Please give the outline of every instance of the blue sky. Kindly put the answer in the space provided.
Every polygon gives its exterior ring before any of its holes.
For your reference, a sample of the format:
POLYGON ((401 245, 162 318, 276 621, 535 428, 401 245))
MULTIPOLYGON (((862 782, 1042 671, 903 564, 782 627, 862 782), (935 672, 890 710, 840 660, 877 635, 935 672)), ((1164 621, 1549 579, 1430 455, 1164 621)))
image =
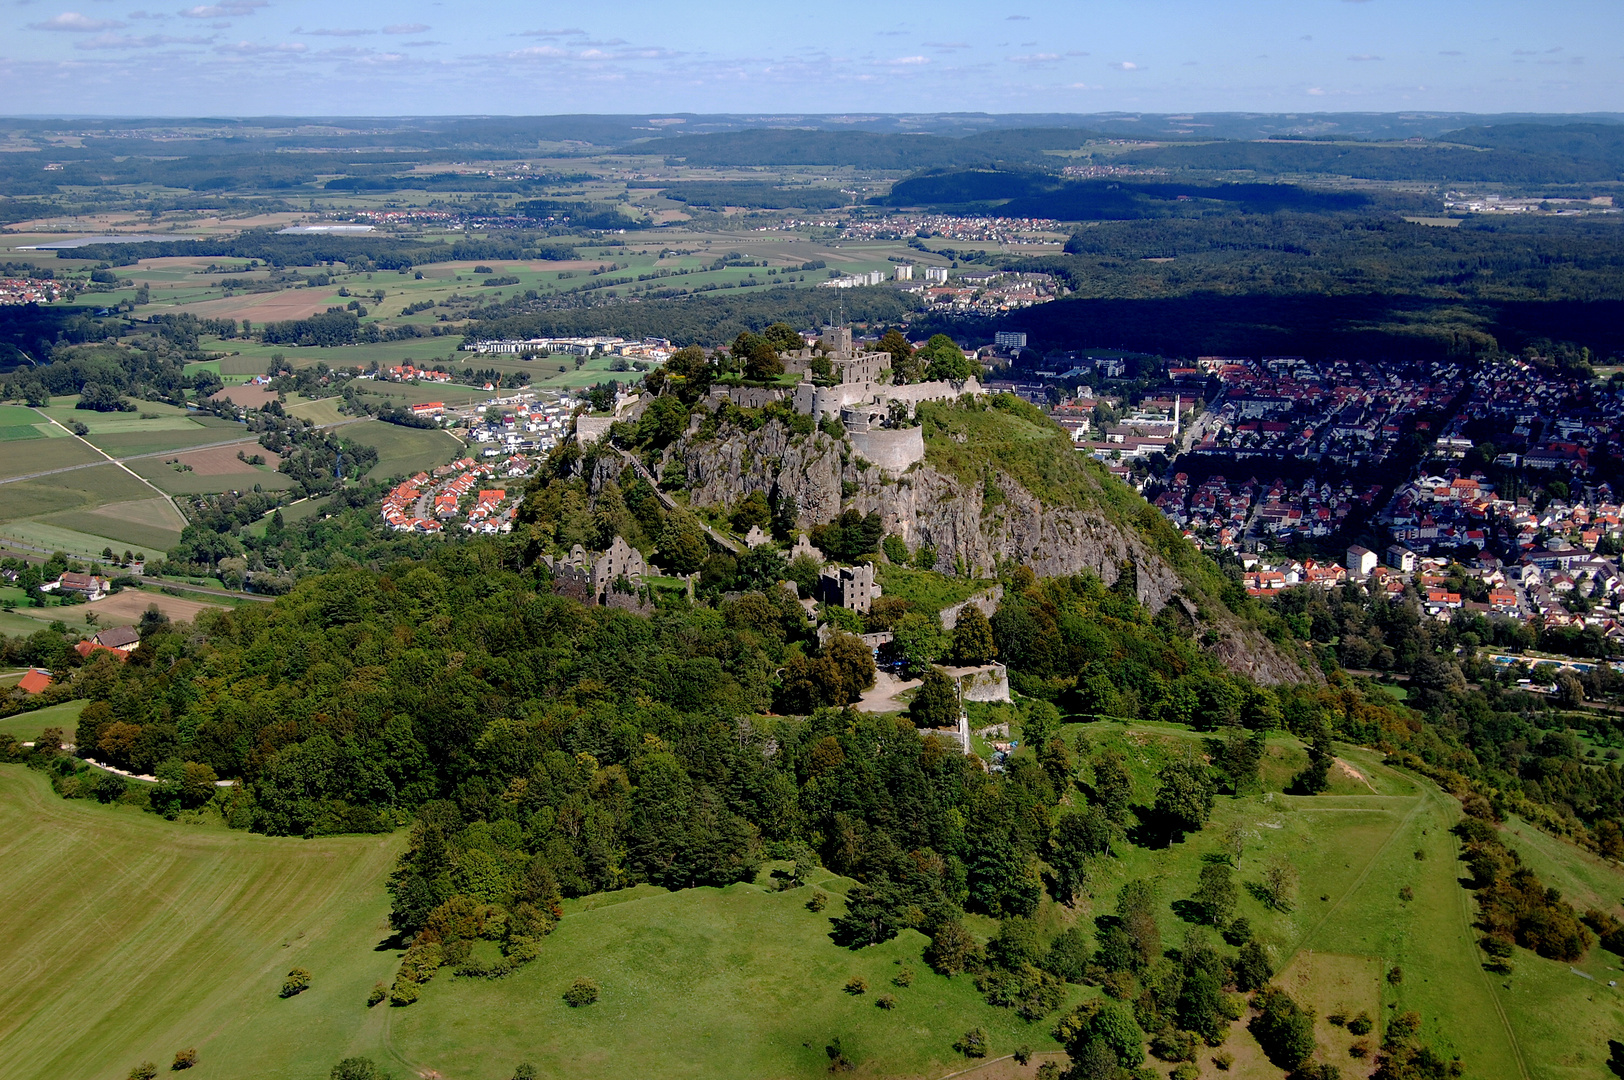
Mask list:
POLYGON ((1430 110, 1570 112, 1624 110, 1624 25, 1618 0, 1089 0, 1066 2, 820 0, 810 3, 607 0, 586 4, 404 0, 233 0, 165 7, 162 0, 0 0, 0 70, 12 114, 197 115, 359 115, 608 112, 840 112, 1359 111, 1430 110))

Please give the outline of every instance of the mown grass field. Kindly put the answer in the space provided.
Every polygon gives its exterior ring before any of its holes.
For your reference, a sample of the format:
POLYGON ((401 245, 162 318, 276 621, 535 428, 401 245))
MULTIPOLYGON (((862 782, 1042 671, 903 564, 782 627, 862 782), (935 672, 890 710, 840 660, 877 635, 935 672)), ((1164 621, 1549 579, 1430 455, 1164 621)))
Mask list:
MULTIPOLYGON (((385 934, 383 879, 403 837, 276 841, 201 825, 168 824, 125 808, 55 800, 36 773, 0 766, 0 906, 31 932, 0 937, 0 967, 22 974, 0 984, 0 1057, 16 1077, 78 1076, 116 1080, 139 1059, 166 1063, 177 1048, 199 1046, 199 1077, 320 1077, 340 1055, 364 1052, 401 1075, 503 1080, 524 1060, 550 1077, 825 1077, 828 1043, 837 1036, 863 1076, 941 1077, 967 1066, 950 1045, 969 1026, 986 1026, 995 1058, 1022 1044, 1052 1052, 1051 1019, 1033 1025, 985 1004, 968 979, 938 977, 921 962, 925 938, 913 932, 854 954, 826 936, 849 881, 823 876, 832 903, 820 914, 805 909, 808 888, 777 894, 761 883, 670 893, 648 886, 566 902, 566 916, 536 961, 501 982, 458 980, 443 970, 410 1009, 364 1008, 366 988, 391 973, 399 952, 376 949, 385 934), (313 971, 314 989, 290 1002, 274 998, 282 972, 297 962, 313 971), (581 975, 599 982, 603 998, 585 1010, 564 1007, 560 993, 581 975), (889 1013, 873 1006, 879 993, 895 993, 900 1005, 889 1013), (867 995, 842 992, 852 975, 868 980, 867 995), (889 982, 906 965, 915 979, 905 990, 889 982)), ((1263 794, 1220 800, 1209 828, 1163 848, 1120 846, 1072 910, 1045 900, 1037 918, 1048 934, 1111 909, 1123 882, 1146 877, 1158 883, 1163 944, 1176 947, 1190 928, 1179 913, 1230 822, 1247 830, 1238 878, 1254 882, 1271 855, 1289 858, 1301 875, 1295 903, 1278 912, 1243 890, 1238 909, 1273 950, 1283 987, 1320 1011, 1320 1057, 1353 1077, 1371 1067, 1348 1056, 1349 1033, 1322 1020, 1333 1008, 1385 1018, 1413 1008, 1424 1017, 1423 1037, 1448 1056, 1459 1054, 1470 1077, 1564 1080, 1605 1075, 1606 1040, 1624 1028, 1615 957, 1595 949, 1576 969, 1518 950, 1510 977, 1484 973, 1450 828, 1458 808, 1432 785, 1384 767, 1376 754, 1344 746, 1330 795, 1289 797, 1279 790, 1306 760, 1296 739, 1271 739, 1263 794)), ((1580 902, 1618 903, 1624 873, 1512 821, 1507 836, 1550 883, 1580 902)), ((1124 749, 1136 776, 1136 800, 1148 799, 1156 765, 1202 737, 1163 725, 1067 725, 1067 737, 1124 749)), ((1235 1066, 1222 1075, 1203 1059, 1203 1075, 1280 1080, 1242 1024, 1226 1042, 1235 1066)), ((985 938, 996 924, 973 915, 965 922, 985 938)), ((1097 991, 1071 988, 1072 1002, 1097 991)))
MULTIPOLYGON (((0 734, 8 734, 23 742, 33 742, 47 728, 55 727, 62 729, 68 741, 72 741, 79 714, 88 702, 74 701, 14 715, 0 719, 0 734)), ((14 684, 16 679, 9 679, 7 684, 14 684)))
POLYGON ((367 420, 342 428, 345 437, 359 444, 377 449, 379 453, 378 463, 367 473, 368 477, 381 478, 411 475, 420 470, 429 470, 453 460, 465 449, 462 442, 442 430, 411 428, 375 420, 367 420))
POLYGON ((150 1060, 165 1068, 180 1048, 198 1048, 197 1078, 256 1077, 301 1080, 324 1076, 336 1060, 351 1053, 380 1053, 389 1017, 364 1009, 365 993, 376 979, 389 977, 399 954, 375 949, 386 934, 387 899, 380 886, 404 838, 400 835, 311 841, 257 837, 216 826, 172 824, 130 808, 59 800, 38 774, 7 764, 0 771, 0 900, 10 931, 0 936, 0 1046, 4 1075, 22 1080, 122 1080, 134 1064, 150 1060), (282 978, 292 966, 305 966, 315 976, 310 991, 289 1001, 277 997, 282 978))

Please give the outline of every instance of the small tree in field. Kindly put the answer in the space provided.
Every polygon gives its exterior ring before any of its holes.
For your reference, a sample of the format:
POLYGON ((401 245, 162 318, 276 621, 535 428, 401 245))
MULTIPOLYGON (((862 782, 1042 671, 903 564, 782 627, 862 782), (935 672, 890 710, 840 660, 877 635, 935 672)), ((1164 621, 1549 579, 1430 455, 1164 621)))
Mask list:
POLYGON ((311 974, 305 969, 297 967, 289 971, 280 990, 280 997, 289 998, 305 991, 311 984, 311 974))
POLYGON ((985 1029, 981 1027, 976 1027, 966 1032, 953 1045, 954 1049, 971 1058, 980 1058, 985 1057, 988 1051, 988 1035, 985 1029))
POLYGON ((1294 905, 1298 877, 1295 867, 1283 858, 1275 857, 1269 862, 1264 871, 1262 885, 1271 906, 1280 911, 1289 911, 1294 905))
POLYGON ((128 1080, 154 1080, 158 1072, 157 1064, 150 1062, 144 1062, 133 1067, 128 1074, 128 1080))
POLYGON ((196 1048, 187 1048, 176 1053, 171 1067, 172 1071, 180 1071, 194 1067, 198 1060, 198 1054, 196 1048))
POLYGON ((573 1008, 581 1007, 595 1003, 598 999, 600 994, 600 987, 592 980, 583 977, 576 979, 564 993, 563 998, 566 1004, 573 1008))

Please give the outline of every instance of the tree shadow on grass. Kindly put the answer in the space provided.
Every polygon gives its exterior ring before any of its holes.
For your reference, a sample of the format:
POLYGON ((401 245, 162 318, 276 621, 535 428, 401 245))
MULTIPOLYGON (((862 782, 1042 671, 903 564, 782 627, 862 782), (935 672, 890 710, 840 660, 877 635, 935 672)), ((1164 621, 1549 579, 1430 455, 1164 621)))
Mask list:
POLYGON ((1204 906, 1190 899, 1179 899, 1172 902, 1170 907, 1181 920, 1196 925, 1204 925, 1208 922, 1204 906))
POLYGON ((405 950, 408 946, 406 939, 407 935, 405 931, 397 931, 382 939, 374 948, 374 952, 396 951, 405 950))

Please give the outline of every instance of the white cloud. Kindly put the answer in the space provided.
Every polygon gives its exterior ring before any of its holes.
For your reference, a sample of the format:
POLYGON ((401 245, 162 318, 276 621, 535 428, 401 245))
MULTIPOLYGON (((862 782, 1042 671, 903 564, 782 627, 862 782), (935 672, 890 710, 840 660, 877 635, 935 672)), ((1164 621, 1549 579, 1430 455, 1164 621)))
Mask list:
POLYGON ((383 33, 390 35, 406 35, 422 33, 431 29, 430 25, 419 23, 410 23, 406 24, 394 24, 383 27, 383 33))
POLYGON ((378 31, 367 29, 321 29, 305 30, 301 28, 296 28, 293 33, 305 36, 348 37, 365 36, 374 34, 378 31))
POLYGON ((251 43, 247 41, 240 41, 234 44, 221 45, 216 47, 217 52, 241 55, 299 55, 308 52, 308 46, 303 43, 283 43, 271 44, 251 43))
POLYGON ((29 24, 30 29, 80 33, 91 33, 120 28, 126 24, 115 20, 95 19, 77 12, 64 12, 42 22, 29 24))
POLYGON ((1324 96, 1326 92, 1323 88, 1317 87, 1311 87, 1306 90, 1306 94, 1313 96, 1324 96))
POLYGON ((960 42, 924 42, 923 44, 928 47, 944 50, 958 50, 971 48, 968 43, 960 42))
POLYGON ((1006 21, 1030 21, 1030 16, 1015 14, 1006 17, 1006 21))
POLYGON ((211 45, 215 39, 213 35, 200 36, 150 35, 139 36, 105 33, 76 42, 75 47, 82 50, 133 50, 159 48, 174 45, 211 45))
POLYGON ((1110 64, 1112 68, 1122 71, 1131 71, 1140 70, 1140 66, 1134 62, 1130 61, 1121 61, 1110 64))
POLYGON ((1383 57, 1372 54, 1356 54, 1348 57, 1349 61, 1360 62, 1382 61, 1383 57))
POLYGON ((199 19, 218 19, 227 17, 252 15, 258 9, 269 6, 268 0, 222 0, 222 2, 209 5, 203 5, 181 10, 178 14, 184 17, 199 19))
POLYGON ((916 66, 930 64, 930 59, 924 56, 916 55, 894 58, 885 62, 889 66, 916 66))
POLYGON ((1030 65, 1035 64, 1045 64, 1059 61, 1061 58, 1059 54, 1051 53, 1033 53, 1006 57, 1007 62, 1030 65))
POLYGON ((545 29, 522 31, 519 36, 536 37, 563 37, 584 35, 586 31, 576 28, 552 30, 545 29))

